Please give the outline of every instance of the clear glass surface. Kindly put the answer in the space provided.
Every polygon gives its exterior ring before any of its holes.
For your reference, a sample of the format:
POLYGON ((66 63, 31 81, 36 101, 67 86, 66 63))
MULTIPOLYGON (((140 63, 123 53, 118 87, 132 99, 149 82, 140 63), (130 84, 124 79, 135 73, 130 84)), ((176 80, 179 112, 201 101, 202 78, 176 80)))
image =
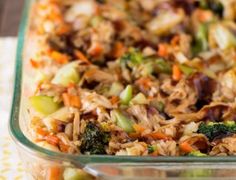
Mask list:
POLYGON ((112 177, 116 179, 172 179, 181 179, 189 177, 210 179, 209 177, 219 178, 226 177, 236 177, 236 156, 218 157, 189 157, 185 156, 181 157, 164 157, 158 156, 154 157, 148 156, 143 157, 129 156, 92 155, 74 155, 56 152, 51 151, 40 147, 36 145, 27 138, 27 121, 30 121, 27 117, 27 110, 25 105, 27 97, 24 92, 27 85, 24 80, 27 79, 27 64, 26 51, 30 49, 29 43, 30 41, 30 24, 32 16, 31 11, 33 0, 25 0, 25 6, 19 32, 15 71, 15 83, 10 122, 9 126, 12 137, 17 145, 18 149, 26 168, 34 179, 46 179, 47 175, 47 170, 51 167, 58 167, 62 169, 69 167, 83 168, 87 171, 100 178, 108 179, 112 177))

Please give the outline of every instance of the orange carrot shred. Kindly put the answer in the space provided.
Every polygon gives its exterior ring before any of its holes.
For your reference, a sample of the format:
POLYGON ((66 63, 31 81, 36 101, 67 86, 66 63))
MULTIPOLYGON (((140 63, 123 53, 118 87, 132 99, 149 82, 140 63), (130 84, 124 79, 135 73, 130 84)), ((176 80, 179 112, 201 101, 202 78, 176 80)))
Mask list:
POLYGON ((117 96, 112 96, 110 99, 110 101, 113 105, 117 103, 119 101, 119 97, 117 96))
POLYGON ((124 53, 125 52, 125 48, 123 44, 124 43, 118 42, 116 42, 112 51, 112 56, 116 58, 117 58, 121 57, 124 53))
POLYGON ((49 168, 48 171, 47 176, 47 180, 60 180, 62 175, 62 169, 60 167, 56 166, 49 168))
POLYGON ((53 51, 51 54, 52 59, 61 64, 64 64, 68 62, 69 61, 69 57, 68 56, 57 51, 53 51))
POLYGON ((79 108, 81 107, 81 104, 79 96, 71 95, 67 93, 63 93, 62 95, 63 101, 65 106, 73 106, 79 108))
POLYGON ((195 150, 189 143, 185 141, 186 142, 184 142, 180 144, 179 145, 180 149, 186 153, 189 153, 195 150))
POLYGON ((145 128, 138 124, 133 124, 133 127, 137 133, 142 133, 145 129, 145 128))
POLYGON ((173 72, 172 76, 173 80, 178 81, 181 79, 181 73, 182 75, 180 68, 179 69, 178 65, 173 65, 172 70, 172 74, 173 72))
POLYGON ((213 16, 212 12, 210 10, 206 10, 198 9, 197 12, 197 17, 199 20, 199 21, 203 22, 207 22, 211 20, 212 20, 213 16))
POLYGON ((38 68, 42 67, 44 64, 42 61, 38 61, 31 59, 30 58, 30 63, 32 67, 37 69, 38 68))
POLYGON ((90 48, 89 47, 88 53, 93 56, 100 56, 103 51, 103 48, 101 44, 97 42, 95 44, 94 42, 90 48))
POLYGON ((46 136, 45 140, 50 144, 55 145, 53 146, 57 146, 58 145, 60 140, 59 139, 57 136, 53 135, 50 135, 46 136))
POLYGON ((171 137, 163 133, 159 132, 155 132, 151 133, 144 136, 150 137, 154 139, 162 139, 167 140, 171 139, 171 137))
POLYGON ((180 39, 180 36, 179 35, 175 35, 171 40, 171 45, 175 46, 179 43, 180 39))
POLYGON ((158 50, 157 54, 161 57, 166 57, 168 54, 168 48, 167 44, 163 43, 162 43, 158 45, 158 50))
POLYGON ((92 64, 82 52, 78 50, 75 50, 75 56, 80 60, 86 63, 87 64, 92 64))
POLYGON ((46 136, 50 133, 42 128, 37 128, 36 130, 37 134, 41 135, 42 136, 46 136))

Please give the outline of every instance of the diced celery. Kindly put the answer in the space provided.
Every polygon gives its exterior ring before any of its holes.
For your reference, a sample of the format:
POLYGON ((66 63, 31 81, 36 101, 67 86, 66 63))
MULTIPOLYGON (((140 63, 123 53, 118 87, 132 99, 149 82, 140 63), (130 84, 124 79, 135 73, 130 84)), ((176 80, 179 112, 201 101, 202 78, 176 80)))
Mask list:
POLYGON ((108 93, 109 96, 119 96, 119 95, 123 89, 124 88, 122 84, 119 82, 115 82, 113 83, 112 83, 111 87, 108 93))
POLYGON ((192 74, 193 72, 194 74, 195 69, 191 67, 184 65, 179 65, 180 70, 186 75, 188 76, 192 74))
POLYGON ((220 49, 227 49, 233 47, 235 47, 236 45, 236 38, 225 26, 221 24, 217 24, 214 28, 213 32, 212 30, 213 36, 216 42, 220 49))
POLYGON ((153 63, 151 62, 149 62, 147 63, 139 65, 141 66, 141 70, 140 74, 143 76, 147 76, 151 74, 152 74, 154 69, 153 68, 153 63))
POLYGON ((63 174, 63 176, 64 180, 93 180, 93 177, 84 171, 79 169, 71 168, 66 168, 63 174))
POLYGON ((135 131, 132 125, 132 124, 131 120, 120 112, 121 111, 115 110, 114 112, 115 118, 116 116, 117 125, 125 131, 125 132, 130 133, 135 131))
POLYGON ((58 71, 52 81, 52 83, 56 84, 60 84, 66 86, 67 86, 71 83, 78 83, 80 76, 79 78, 79 74, 76 69, 78 65, 78 62, 76 61, 74 62, 72 62, 64 66, 60 69, 58 71))
POLYGON ((202 153, 199 151, 194 151, 192 152, 191 152, 187 155, 192 156, 203 157, 208 156, 206 154, 202 153))
POLYGON ((130 104, 148 104, 148 100, 147 99, 143 93, 138 93, 130 102, 130 104))
POLYGON ((60 103, 54 101, 53 98, 54 97, 45 96, 41 95, 43 96, 33 96, 29 98, 29 100, 32 106, 35 110, 36 111, 43 114, 43 115, 47 115, 51 114, 56 111, 61 107, 60 103))
POLYGON ((121 103, 127 105, 132 98, 132 92, 133 94, 132 90, 133 92, 132 87, 131 85, 127 85, 126 87, 120 94, 121 103))
POLYGON ((63 122, 67 122, 67 124, 69 119, 70 121, 70 112, 69 107, 63 107, 59 109, 58 110, 51 114, 50 114, 49 118, 51 118, 59 120, 63 122))

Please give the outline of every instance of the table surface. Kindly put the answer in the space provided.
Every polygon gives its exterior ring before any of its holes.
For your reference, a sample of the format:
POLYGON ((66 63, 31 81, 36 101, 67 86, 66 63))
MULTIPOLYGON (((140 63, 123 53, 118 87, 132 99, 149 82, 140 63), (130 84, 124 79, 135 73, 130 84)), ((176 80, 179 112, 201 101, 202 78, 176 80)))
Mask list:
POLYGON ((20 22, 21 15, 24 4, 24 0, 0 0, 0 36, 16 36, 18 31, 19 22, 20 22))

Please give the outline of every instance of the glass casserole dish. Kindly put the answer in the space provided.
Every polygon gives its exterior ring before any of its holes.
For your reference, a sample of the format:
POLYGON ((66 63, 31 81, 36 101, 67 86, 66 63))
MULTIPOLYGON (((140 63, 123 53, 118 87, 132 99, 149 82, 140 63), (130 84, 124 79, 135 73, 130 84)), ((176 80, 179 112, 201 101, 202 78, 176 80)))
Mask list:
MULTIPOLYGON (((156 176, 156 179, 179 179, 183 179, 184 177, 207 178, 212 177, 216 178, 227 177, 235 178, 236 159, 234 156, 226 157, 217 156, 219 157, 194 157, 182 156, 178 157, 146 156, 142 157, 136 156, 122 156, 100 155, 74 155, 51 151, 40 147, 36 145, 28 139, 28 125, 29 118, 27 114, 27 97, 31 89, 31 79, 29 67, 29 58, 32 50, 28 48, 32 45, 30 29, 30 24, 32 20, 32 7, 35 2, 33 1, 26 1, 26 4, 20 29, 17 52, 16 65, 15 85, 11 116, 10 125, 10 131, 16 143, 21 156, 25 164, 26 168, 34 179, 48 179, 56 178, 59 173, 60 178, 63 178, 63 174, 73 168, 83 169, 98 178, 102 178, 107 179, 111 178, 124 179, 152 179, 156 176)), ((88 176, 81 173, 86 177, 88 176)))

